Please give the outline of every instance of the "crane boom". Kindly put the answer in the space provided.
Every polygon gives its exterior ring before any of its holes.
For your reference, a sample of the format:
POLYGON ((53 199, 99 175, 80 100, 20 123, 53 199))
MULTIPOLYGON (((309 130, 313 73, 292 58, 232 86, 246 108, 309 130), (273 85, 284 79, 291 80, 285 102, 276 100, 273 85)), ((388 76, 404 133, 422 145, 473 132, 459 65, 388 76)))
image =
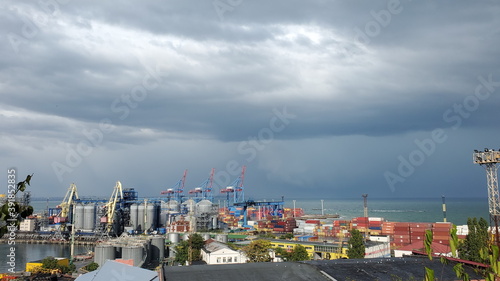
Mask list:
POLYGON ((59 217, 63 218, 67 218, 69 214, 70 207, 72 206, 73 202, 75 199, 79 199, 78 197, 77 188, 76 186, 73 182, 68 189, 68 190, 63 200, 60 205, 61 209, 61 211, 59 215, 59 217))
POLYGON ((123 200, 123 193, 122 186, 120 181, 117 181, 112 194, 107 204, 106 203, 107 211, 107 229, 108 233, 111 231, 114 220, 114 214, 116 209, 116 205, 119 200, 123 200))

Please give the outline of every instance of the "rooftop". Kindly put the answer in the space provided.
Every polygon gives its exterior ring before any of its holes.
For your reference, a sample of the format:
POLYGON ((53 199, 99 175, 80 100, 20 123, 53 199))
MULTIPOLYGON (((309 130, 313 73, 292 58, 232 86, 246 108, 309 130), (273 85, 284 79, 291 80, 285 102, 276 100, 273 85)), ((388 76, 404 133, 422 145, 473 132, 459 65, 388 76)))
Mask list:
MULTIPOLYGON (((289 281, 302 280, 354 280, 358 281, 389 280, 408 280, 412 279, 423 280, 425 272, 424 266, 435 270, 437 276, 442 280, 457 280, 453 267, 457 262, 451 261, 444 266, 437 258, 431 261, 426 257, 397 258, 357 259, 348 260, 346 259, 297 262, 269 263, 255 263, 224 265, 211 265, 172 267, 164 267, 164 273, 168 280, 184 280, 197 281, 216 280, 220 281, 249 280, 285 280, 289 281)), ((481 277, 476 275, 470 266, 464 265, 464 267, 472 279, 481 277)))

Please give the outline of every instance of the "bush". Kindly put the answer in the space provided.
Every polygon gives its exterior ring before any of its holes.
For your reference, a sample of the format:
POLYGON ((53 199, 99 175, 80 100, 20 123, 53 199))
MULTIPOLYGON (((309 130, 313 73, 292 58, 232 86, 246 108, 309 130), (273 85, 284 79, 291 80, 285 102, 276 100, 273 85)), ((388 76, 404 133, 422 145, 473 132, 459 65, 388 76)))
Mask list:
POLYGON ((95 270, 98 269, 99 266, 100 265, 95 262, 93 262, 84 267, 84 269, 90 272, 95 270))

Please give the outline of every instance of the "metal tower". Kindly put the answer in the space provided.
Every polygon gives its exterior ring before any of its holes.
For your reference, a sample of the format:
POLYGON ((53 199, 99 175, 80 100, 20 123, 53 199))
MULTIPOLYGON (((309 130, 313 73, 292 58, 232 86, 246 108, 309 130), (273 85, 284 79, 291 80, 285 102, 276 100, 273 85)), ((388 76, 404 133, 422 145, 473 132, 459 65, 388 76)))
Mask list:
POLYGON ((487 176, 488 193, 488 197, 490 220, 490 224, 494 225, 495 229, 495 238, 497 243, 500 243, 498 228, 500 221, 500 205, 497 173, 498 169, 497 163, 500 163, 500 151, 496 151, 493 149, 484 148, 486 149, 483 151, 474 150, 473 161, 475 164, 479 164, 485 168, 487 176))
POLYGON ((362 196, 364 200, 364 217, 368 217, 368 207, 367 200, 368 194, 362 194, 362 196))
POLYGON ((161 194, 167 194, 168 200, 170 201, 173 194, 174 200, 175 200, 180 203, 181 203, 182 198, 182 194, 184 190, 185 183, 188 169, 187 171, 187 168, 184 172, 182 179, 177 182, 173 187, 161 192, 161 194))

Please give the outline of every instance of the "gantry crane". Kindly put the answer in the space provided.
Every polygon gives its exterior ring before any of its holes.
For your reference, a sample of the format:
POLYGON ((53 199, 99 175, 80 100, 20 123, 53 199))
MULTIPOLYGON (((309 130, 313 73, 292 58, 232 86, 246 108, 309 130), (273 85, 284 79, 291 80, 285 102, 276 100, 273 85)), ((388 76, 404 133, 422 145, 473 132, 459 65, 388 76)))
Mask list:
POLYGON ((228 205, 229 206, 230 197, 229 194, 232 193, 233 195, 233 204, 236 203, 244 202, 245 201, 244 196, 244 186, 243 188, 244 179, 246 168, 246 166, 242 166, 242 171, 240 176, 229 186, 225 188, 220 190, 221 193, 225 193, 227 195, 227 199, 228 205))
POLYGON ((184 189, 187 173, 187 168, 184 172, 182 179, 177 182, 173 187, 161 192, 161 194, 167 194, 168 199, 170 200, 172 197, 172 195, 177 202, 181 203, 182 195, 184 189))
POLYGON ((200 186, 193 189, 189 191, 189 194, 194 194, 197 199, 200 193, 201 195, 201 199, 205 199, 211 201, 212 203, 213 199, 212 191, 214 172, 215 174, 215 168, 212 168, 209 178, 203 182, 200 186))

